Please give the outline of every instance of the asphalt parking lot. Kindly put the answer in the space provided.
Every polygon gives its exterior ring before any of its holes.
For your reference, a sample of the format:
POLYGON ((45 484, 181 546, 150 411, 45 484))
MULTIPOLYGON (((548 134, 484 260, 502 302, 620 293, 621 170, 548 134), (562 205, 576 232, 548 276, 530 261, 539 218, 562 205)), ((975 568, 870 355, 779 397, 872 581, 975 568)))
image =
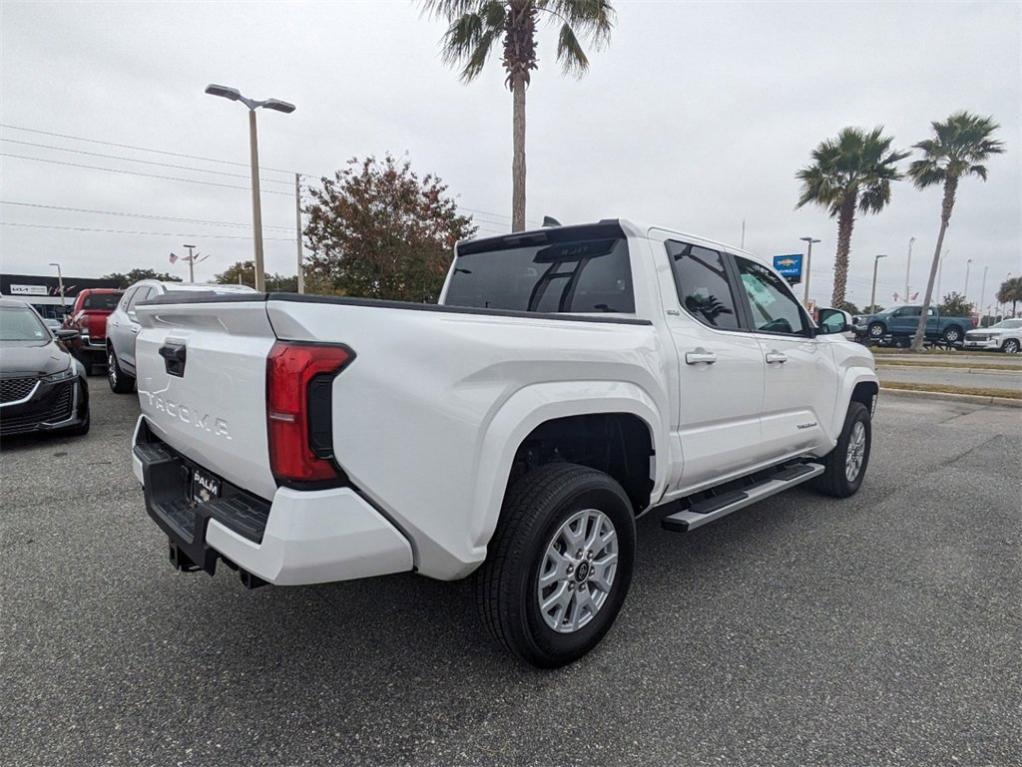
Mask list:
POLYGON ((686 536, 663 531, 652 518, 640 522, 638 567, 629 600, 607 640, 591 655, 561 672, 540 672, 519 664, 490 643, 477 623, 470 587, 407 575, 315 587, 245 590, 234 573, 177 575, 166 560, 166 541, 142 509, 142 494, 130 472, 127 447, 137 410, 135 397, 111 395, 102 378, 93 378, 93 430, 87 438, 11 441, 0 454, 0 599, 0 719, 3 729, 0 763, 15 765, 571 764, 576 765, 1019 765, 1022 758, 1022 411, 898 398, 880 404, 869 475, 860 494, 840 503, 798 488, 686 536))

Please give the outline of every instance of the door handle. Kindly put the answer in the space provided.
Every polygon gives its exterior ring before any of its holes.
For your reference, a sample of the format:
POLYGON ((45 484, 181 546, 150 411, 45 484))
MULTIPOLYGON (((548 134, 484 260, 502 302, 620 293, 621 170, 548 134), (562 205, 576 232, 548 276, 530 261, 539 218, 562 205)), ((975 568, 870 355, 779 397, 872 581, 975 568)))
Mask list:
POLYGON ((686 352, 685 357, 685 362, 690 365, 699 364, 712 364, 716 362, 716 353, 710 352, 700 347, 692 351, 686 352))
POLYGON ((132 326, 130 327, 130 331, 134 334, 138 334, 140 331, 140 326, 132 326))
POLYGON ((777 364, 786 362, 788 358, 784 353, 774 350, 766 353, 765 359, 768 364, 777 364))

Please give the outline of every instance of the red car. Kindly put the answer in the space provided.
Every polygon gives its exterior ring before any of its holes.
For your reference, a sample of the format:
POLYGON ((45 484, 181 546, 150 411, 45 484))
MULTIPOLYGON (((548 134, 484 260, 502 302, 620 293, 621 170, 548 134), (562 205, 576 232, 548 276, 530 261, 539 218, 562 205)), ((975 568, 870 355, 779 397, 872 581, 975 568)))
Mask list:
POLYGON ((71 313, 65 318, 64 327, 79 330, 79 336, 67 342, 69 349, 86 367, 90 372, 93 365, 106 363, 106 330, 107 318, 117 306, 123 294, 123 290, 109 289, 84 289, 78 293, 71 313))

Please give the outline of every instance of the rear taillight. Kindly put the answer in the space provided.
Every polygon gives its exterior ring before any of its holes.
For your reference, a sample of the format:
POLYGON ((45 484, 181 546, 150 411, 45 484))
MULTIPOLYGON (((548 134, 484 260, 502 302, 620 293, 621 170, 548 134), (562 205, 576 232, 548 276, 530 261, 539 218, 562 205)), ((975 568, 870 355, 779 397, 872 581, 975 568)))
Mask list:
POLYGON ((341 477, 333 456, 331 391, 333 379, 356 356, 350 348, 340 345, 277 341, 267 358, 267 419, 271 470, 278 482, 284 484, 332 481, 341 477))

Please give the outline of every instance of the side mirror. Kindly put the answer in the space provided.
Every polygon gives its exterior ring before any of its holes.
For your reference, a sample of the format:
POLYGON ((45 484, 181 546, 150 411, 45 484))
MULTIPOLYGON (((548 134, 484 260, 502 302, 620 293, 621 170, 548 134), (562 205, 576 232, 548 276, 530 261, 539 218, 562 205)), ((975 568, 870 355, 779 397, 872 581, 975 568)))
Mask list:
POLYGON ((821 308, 818 313, 817 332, 818 335, 843 333, 852 330, 851 317, 849 313, 839 309, 833 308, 821 308))
POLYGON ((70 340, 79 336, 79 331, 75 329, 61 328, 54 331, 55 336, 59 340, 70 340))

